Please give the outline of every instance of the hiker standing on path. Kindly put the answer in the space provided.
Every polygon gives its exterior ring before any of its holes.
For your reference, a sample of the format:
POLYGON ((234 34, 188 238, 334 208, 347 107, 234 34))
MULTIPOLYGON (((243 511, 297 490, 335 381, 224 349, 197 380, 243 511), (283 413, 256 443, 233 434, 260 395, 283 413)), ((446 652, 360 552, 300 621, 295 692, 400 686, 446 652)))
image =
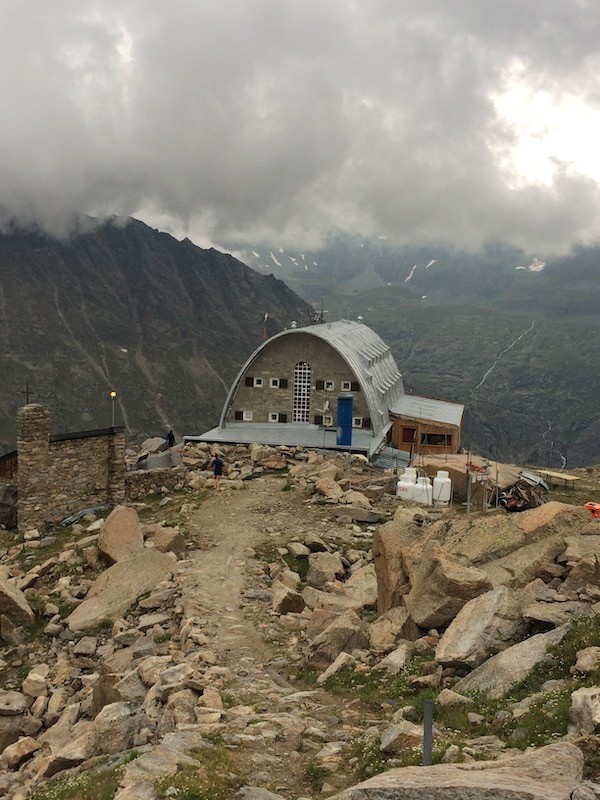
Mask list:
POLYGON ((173 432, 171 428, 167 435, 167 445, 170 452, 175 443, 175 437, 173 432))
POLYGON ((220 484, 223 472, 223 461, 221 458, 219 453, 217 452, 214 457, 213 466, 214 480, 215 486, 215 490, 220 490, 221 488, 220 484))

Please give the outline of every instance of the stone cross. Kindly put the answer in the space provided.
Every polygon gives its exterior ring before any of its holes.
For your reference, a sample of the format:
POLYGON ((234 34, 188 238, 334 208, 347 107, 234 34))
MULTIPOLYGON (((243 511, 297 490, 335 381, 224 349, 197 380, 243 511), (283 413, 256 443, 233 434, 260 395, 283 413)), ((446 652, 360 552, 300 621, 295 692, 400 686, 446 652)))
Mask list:
POLYGON ((30 401, 30 396, 34 396, 33 395, 31 391, 27 380, 25 390, 21 391, 21 393, 25 395, 26 401, 26 405, 28 405, 30 401))

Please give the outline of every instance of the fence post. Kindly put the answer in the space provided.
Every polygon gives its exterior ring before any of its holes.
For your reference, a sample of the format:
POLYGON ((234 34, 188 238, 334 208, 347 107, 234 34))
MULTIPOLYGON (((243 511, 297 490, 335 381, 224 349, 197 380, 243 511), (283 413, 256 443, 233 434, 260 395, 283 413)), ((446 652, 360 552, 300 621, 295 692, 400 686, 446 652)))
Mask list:
POLYGON ((433 722, 433 701, 427 698, 424 702, 423 727, 423 751, 422 766, 428 766, 432 765, 433 722))

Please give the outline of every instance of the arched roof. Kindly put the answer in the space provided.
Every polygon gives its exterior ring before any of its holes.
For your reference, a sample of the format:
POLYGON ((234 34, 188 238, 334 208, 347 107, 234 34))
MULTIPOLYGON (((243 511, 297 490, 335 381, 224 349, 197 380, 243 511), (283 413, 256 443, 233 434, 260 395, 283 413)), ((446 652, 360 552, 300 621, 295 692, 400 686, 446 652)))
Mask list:
POLYGON ((402 378, 389 347, 372 329, 360 323, 348 320, 339 321, 289 329, 275 335, 261 345, 244 364, 230 390, 221 415, 220 427, 224 427, 227 411, 243 376, 256 358, 265 348, 271 346, 277 339, 301 334, 314 336, 323 340, 335 349, 347 363, 359 382, 369 410, 373 432, 378 435, 389 421, 389 410, 404 393, 402 378))

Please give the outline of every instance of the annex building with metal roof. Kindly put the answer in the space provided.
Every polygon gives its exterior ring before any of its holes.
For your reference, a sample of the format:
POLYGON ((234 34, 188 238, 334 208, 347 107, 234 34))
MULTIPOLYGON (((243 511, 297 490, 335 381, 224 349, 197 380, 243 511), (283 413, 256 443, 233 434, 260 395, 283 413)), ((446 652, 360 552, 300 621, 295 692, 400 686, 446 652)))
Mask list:
MULTIPOLYGON (((455 419, 462 418, 462 406, 406 394, 400 372, 389 347, 370 327, 355 321, 341 320, 300 327, 292 327, 275 335, 261 344, 243 365, 230 389, 217 427, 198 436, 185 436, 184 440, 227 444, 256 443, 328 449, 352 450, 372 458, 385 444, 397 447, 404 434, 398 421, 404 418, 403 408, 409 413, 406 418, 412 427, 412 410, 425 409, 435 427, 447 425, 446 418, 451 419, 453 449, 456 453, 455 419), (351 444, 339 444, 338 418, 340 397, 351 398, 351 444)), ((429 418, 421 414, 421 422, 429 418)))

